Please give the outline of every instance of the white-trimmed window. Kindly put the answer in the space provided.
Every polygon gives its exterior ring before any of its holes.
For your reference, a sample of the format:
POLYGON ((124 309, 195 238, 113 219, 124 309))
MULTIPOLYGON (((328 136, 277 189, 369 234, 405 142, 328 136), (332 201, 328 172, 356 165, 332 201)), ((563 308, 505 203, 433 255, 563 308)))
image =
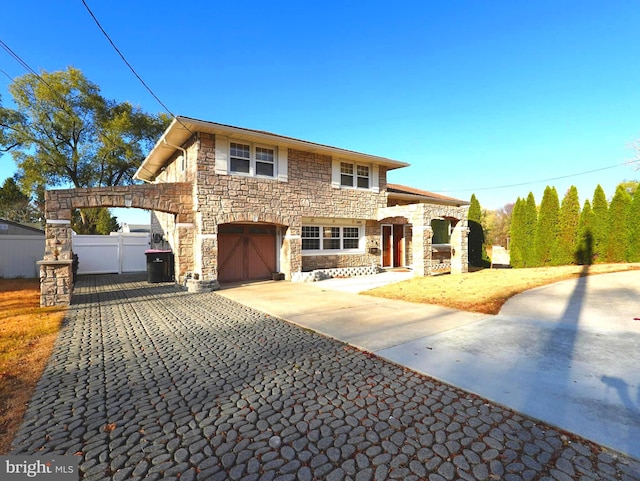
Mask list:
POLYGON ((302 226, 302 253, 329 254, 345 252, 360 252, 362 230, 360 227, 324 226, 302 226))
POLYGON ((320 250, 320 226, 302 226, 302 250, 320 250))
POLYGON ((275 177, 275 148, 263 146, 259 146, 249 143, 229 142, 229 169, 230 173, 252 175, 266 177, 275 177))
POLYGON ((340 161, 340 185, 344 187, 349 187, 365 189, 369 189, 371 185, 371 171, 370 166, 340 161))

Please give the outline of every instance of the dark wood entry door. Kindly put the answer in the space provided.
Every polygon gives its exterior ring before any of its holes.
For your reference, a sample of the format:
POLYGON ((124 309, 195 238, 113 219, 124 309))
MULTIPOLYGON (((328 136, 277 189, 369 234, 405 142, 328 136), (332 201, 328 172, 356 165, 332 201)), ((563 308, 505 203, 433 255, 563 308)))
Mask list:
POLYGON ((393 225, 382 225, 382 267, 400 267, 405 265, 406 255, 405 257, 404 225, 397 224, 393 225))
POLYGON ((276 230, 275 226, 256 224, 226 224, 219 226, 218 241, 218 282, 231 282, 269 279, 276 270, 276 230))
POLYGON ((382 267, 392 267, 392 247, 393 229, 391 225, 382 225, 382 267))

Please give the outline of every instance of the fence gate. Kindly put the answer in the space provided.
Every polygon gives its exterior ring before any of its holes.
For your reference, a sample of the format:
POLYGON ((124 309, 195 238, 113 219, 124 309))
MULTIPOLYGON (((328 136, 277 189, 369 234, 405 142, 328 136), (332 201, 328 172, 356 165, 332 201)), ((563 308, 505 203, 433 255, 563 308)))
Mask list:
POLYGON ((78 274, 96 274, 142 272, 146 270, 146 261, 145 250, 149 249, 151 236, 147 233, 113 233, 109 235, 72 235, 73 253, 78 255, 79 263, 78 274))

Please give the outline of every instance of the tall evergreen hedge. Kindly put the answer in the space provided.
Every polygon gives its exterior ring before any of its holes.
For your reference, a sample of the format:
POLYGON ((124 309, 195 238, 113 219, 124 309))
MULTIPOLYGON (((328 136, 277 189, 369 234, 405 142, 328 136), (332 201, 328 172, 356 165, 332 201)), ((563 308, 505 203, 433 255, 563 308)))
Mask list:
POLYGON ((552 253, 557 243, 558 231, 559 203, 558 195, 555 187, 546 186, 541 204, 535 231, 535 260, 537 266, 548 266, 552 265, 552 253))
POLYGON ((476 267, 488 266, 488 257, 486 252, 485 237, 482 225, 482 212, 480 204, 475 195, 472 193, 468 214, 469 233, 468 240, 468 248, 469 264, 476 267))
POLYGON ((518 197, 512 211, 510 231, 510 241, 509 245, 510 259, 511 266, 517 268, 525 267, 524 256, 524 247, 527 242, 524 225, 525 225, 525 217, 526 201, 518 197))
POLYGON ((577 241, 575 252, 575 259, 577 264, 582 265, 591 265, 593 262, 593 235, 594 213, 591 207, 590 201, 587 199, 585 202, 579 218, 577 241))
POLYGON ((535 237, 538 217, 537 208, 534 195, 530 192, 525 202, 523 234, 526 243, 523 246, 523 255, 524 267, 534 267, 538 266, 538 262, 535 245, 535 237))
POLYGON ((627 254, 626 258, 628 262, 640 262, 640 186, 635 191, 628 211, 626 232, 627 230, 627 254))
POLYGON ((593 242, 593 258, 595 263, 601 263, 606 262, 606 254, 609 232, 609 225, 608 205, 603 188, 598 184, 594 192, 592 204, 593 215, 593 224, 592 228, 593 242))
POLYGON ((566 265, 575 263, 575 249, 578 233, 578 226, 580 215, 580 208, 578 192, 576 186, 571 186, 567 191, 562 201, 558 219, 558 230, 557 239, 552 252, 552 265, 566 265))
POLYGON ((605 256, 606 262, 613 263, 626 262, 629 239, 627 228, 628 227, 627 220, 629 210, 631 202, 631 197, 625 188, 621 184, 617 188, 608 210, 608 235, 605 256))
POLYGON ((511 216, 510 237, 509 247, 512 266, 516 268, 573 264, 587 265, 597 262, 640 262, 640 185, 636 182, 626 182, 619 185, 609 205, 603 189, 599 184, 594 192, 592 201, 586 200, 581 210, 577 188, 573 185, 567 190, 560 206, 556 188, 547 186, 539 210, 536 206, 534 195, 530 192, 526 199, 518 198, 514 205, 511 216))

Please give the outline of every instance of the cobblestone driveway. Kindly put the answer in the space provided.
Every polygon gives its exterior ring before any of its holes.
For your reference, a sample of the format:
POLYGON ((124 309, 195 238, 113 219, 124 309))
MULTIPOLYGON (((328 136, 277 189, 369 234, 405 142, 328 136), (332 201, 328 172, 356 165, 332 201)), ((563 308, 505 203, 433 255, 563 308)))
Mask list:
POLYGON ((12 454, 82 454, 81 471, 84 480, 114 479, 301 480, 467 479, 471 480, 592 479, 640 480, 640 463, 565 434, 465 392, 213 294, 177 293, 172 285, 148 285, 138 277, 92 276, 79 279, 73 304, 51 360, 31 402, 23 424, 15 440, 12 454))

